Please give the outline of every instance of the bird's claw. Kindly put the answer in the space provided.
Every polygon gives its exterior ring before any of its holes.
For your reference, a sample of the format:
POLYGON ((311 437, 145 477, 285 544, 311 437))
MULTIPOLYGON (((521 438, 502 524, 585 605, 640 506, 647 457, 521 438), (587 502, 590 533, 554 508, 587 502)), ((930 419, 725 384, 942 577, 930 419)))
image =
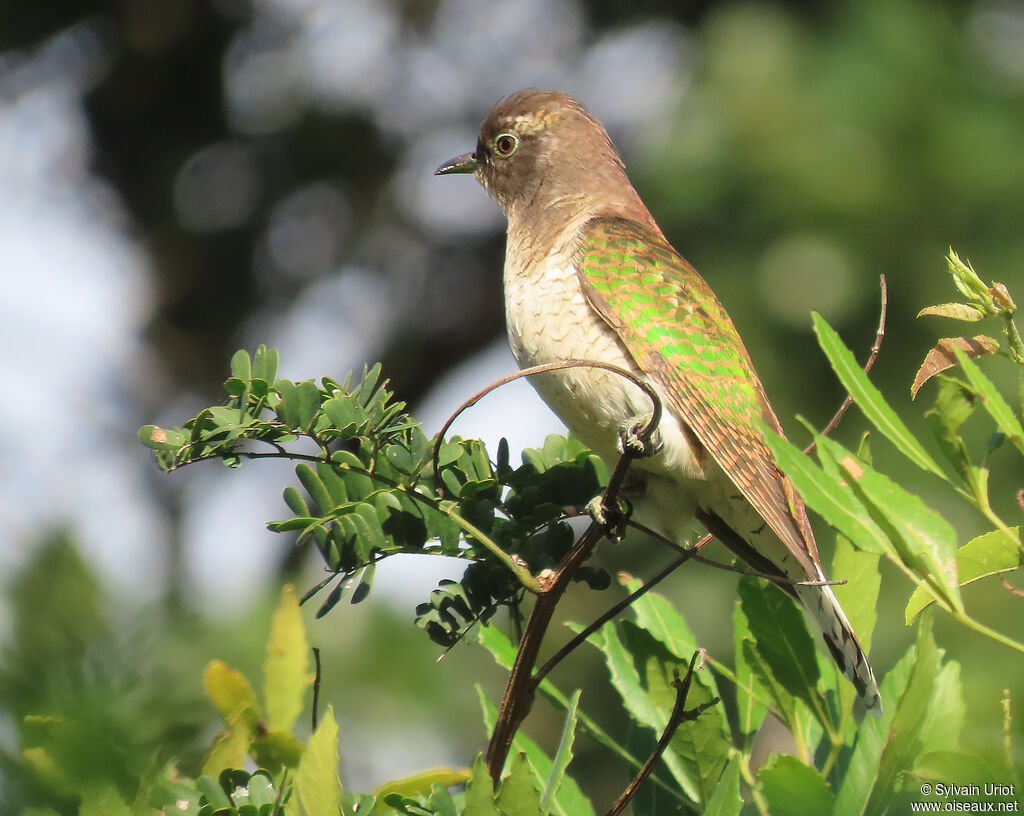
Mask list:
POLYGON ((640 418, 619 429, 619 452, 637 458, 645 458, 659 453, 663 447, 663 442, 659 430, 655 429, 648 439, 642 439, 639 433, 642 428, 646 427, 650 420, 649 416, 640 418))
POLYGON ((606 503, 603 493, 587 503, 587 511, 595 522, 604 528, 608 537, 617 543, 623 539, 626 533, 627 525, 632 509, 627 502, 611 504, 606 503))

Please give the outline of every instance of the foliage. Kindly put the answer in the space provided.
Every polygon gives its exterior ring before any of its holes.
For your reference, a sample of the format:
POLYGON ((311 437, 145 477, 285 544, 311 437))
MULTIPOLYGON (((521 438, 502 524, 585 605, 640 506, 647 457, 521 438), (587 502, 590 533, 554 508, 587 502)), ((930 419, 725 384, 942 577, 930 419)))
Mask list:
MULTIPOLYGON (((853 690, 819 648, 795 602, 776 586, 752 574, 742 577, 733 614, 733 654, 706 654, 686 617, 665 598, 626 574, 618 582, 635 596, 625 617, 569 625, 596 651, 635 734, 625 741, 602 723, 604 712, 589 709, 578 690, 567 694, 542 670, 536 691, 565 716, 561 738, 551 751, 519 729, 498 776, 479 755, 470 768, 433 768, 360 795, 341 786, 337 756, 348 748, 328 705, 306 740, 296 731, 314 684, 307 637, 294 591, 285 587, 271 626, 260 694, 243 673, 218 660, 206 666, 203 689, 224 723, 194 778, 181 774, 172 758, 160 751, 118 778, 78 765, 65 748, 70 730, 87 737, 89 726, 31 706, 21 714, 22 759, 55 812, 151 813, 161 808, 198 816, 296 814, 552 814, 582 816, 603 810, 569 772, 582 734, 636 773, 663 733, 664 748, 641 794, 631 801, 633 813, 881 814, 920 796, 921 782, 1017 784, 1011 742, 980 755, 965 753, 960 737, 968 717, 960 665, 939 647, 933 619, 941 614, 1006 647, 1011 660, 1024 650, 1021 641, 978 620, 962 597, 961 586, 1003 575, 1022 566, 1020 527, 1009 526, 992 510, 987 473, 991 456, 1024 452, 1019 413, 958 345, 949 343, 964 379, 934 369, 920 384, 938 392, 928 422, 949 469, 938 463, 864 374, 832 328, 816 315, 815 330, 832 367, 869 422, 892 446, 991 523, 993 529, 962 544, 946 516, 875 467, 865 443, 855 452, 818 433, 816 461, 777 435, 767 434, 777 459, 807 500, 839 533, 830 572, 848 581, 834 588, 866 648, 876 628, 883 558, 908 579, 905 623, 915 628, 914 642, 880 679, 884 708, 879 717, 857 717, 853 690), (792 746, 755 761, 755 747, 775 719, 788 729, 792 746), (980 460, 960 434, 972 416, 996 427, 980 460), (683 700, 675 681, 696 656, 703 659, 683 700), (681 703, 697 716, 670 717, 681 703)), ((521 654, 493 617, 502 605, 519 621, 525 601, 576 546, 569 518, 609 481, 603 464, 576 440, 553 437, 513 468, 504 444, 493 463, 479 441, 428 441, 373 366, 357 378, 294 383, 276 378, 276 353, 261 347, 254 356, 235 354, 226 404, 208 408, 179 428, 144 427, 139 434, 165 470, 216 458, 235 468, 245 460, 279 456, 295 460, 296 483, 283 491, 292 516, 269 526, 317 549, 330 575, 315 591, 334 583, 317 614, 326 614, 352 586, 353 602, 371 592, 375 564, 384 558, 411 553, 456 557, 468 563, 462 581, 444 583, 417 611, 416 621, 436 643, 448 649, 471 632, 498 665, 509 669, 521 654)), ((998 283, 987 287, 951 252, 950 269, 969 304, 924 311, 961 318, 971 306, 1003 324, 1010 362, 1021 366, 1011 297, 998 283)), ((574 576, 600 591, 611 583, 599 569, 581 569, 574 576)), ((478 687, 485 726, 493 730, 502 713, 478 687)))

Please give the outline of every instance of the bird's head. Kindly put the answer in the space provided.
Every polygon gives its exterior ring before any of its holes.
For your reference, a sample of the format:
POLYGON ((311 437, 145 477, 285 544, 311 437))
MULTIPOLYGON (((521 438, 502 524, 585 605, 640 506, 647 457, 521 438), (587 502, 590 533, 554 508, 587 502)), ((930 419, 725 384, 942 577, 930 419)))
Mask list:
POLYGON ((528 89, 511 95, 494 106, 482 123, 475 151, 454 158, 438 167, 435 174, 472 173, 511 218, 526 209, 536 212, 552 212, 564 208, 586 212, 637 205, 639 201, 626 176, 623 163, 603 126, 576 100, 562 92, 528 89))

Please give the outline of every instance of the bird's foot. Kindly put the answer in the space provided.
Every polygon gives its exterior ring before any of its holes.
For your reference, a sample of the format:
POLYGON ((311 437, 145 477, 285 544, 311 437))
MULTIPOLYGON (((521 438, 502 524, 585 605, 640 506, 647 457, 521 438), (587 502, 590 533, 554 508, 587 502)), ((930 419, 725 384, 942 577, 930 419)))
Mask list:
POLYGON ((628 521, 632 513, 632 507, 625 501, 613 504, 607 503, 602 493, 587 503, 587 511, 595 522, 604 528, 608 537, 616 543, 620 542, 625 536, 628 521))
POLYGON ((655 429, 648 439, 642 439, 639 432, 650 423, 650 414, 643 417, 640 417, 619 429, 619 441, 618 446, 620 453, 627 454, 635 458, 643 458, 655 455, 663 449, 663 441, 659 430, 655 429))

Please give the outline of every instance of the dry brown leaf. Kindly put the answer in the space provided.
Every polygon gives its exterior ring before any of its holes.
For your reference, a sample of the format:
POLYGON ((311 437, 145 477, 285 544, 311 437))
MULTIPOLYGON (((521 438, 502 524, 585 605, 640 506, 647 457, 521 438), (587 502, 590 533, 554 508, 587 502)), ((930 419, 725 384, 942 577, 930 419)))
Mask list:
POLYGON ((997 341, 987 336, 979 335, 969 339, 961 337, 943 338, 938 343, 927 355, 918 372, 911 387, 911 394, 914 399, 921 387, 935 375, 956 365, 957 361, 953 348, 960 348, 968 357, 973 358, 994 353, 1000 348, 997 341))

